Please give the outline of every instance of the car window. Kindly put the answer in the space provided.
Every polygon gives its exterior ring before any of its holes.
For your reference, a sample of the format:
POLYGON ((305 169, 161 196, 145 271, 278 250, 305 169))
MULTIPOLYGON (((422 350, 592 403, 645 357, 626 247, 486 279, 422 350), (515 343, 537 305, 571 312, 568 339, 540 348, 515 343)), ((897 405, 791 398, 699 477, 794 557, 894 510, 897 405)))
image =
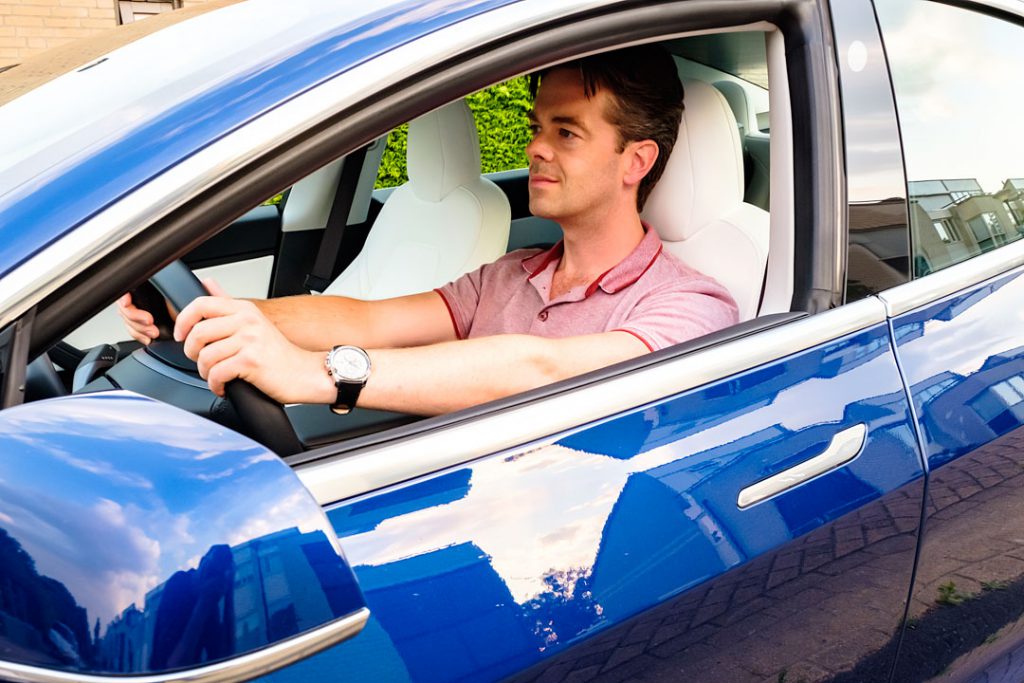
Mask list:
POLYGON ((1010 123, 1024 105, 1024 95, 1014 86, 1024 65, 1024 27, 993 17, 951 6, 919 0, 883 0, 877 3, 878 15, 892 75, 904 149, 909 195, 914 277, 921 277, 1022 238, 1024 227, 1024 142, 1010 123))
MULTIPOLYGON (((494 85, 467 96, 467 101, 475 119, 479 136, 481 163, 481 170, 484 174, 524 168, 529 165, 524 150, 530 139, 529 123, 527 115, 532 105, 529 90, 529 79, 525 76, 521 76, 494 85)), ((384 188, 398 186, 408 181, 406 165, 406 149, 409 124, 404 124, 390 132, 379 168, 375 188, 384 188)))

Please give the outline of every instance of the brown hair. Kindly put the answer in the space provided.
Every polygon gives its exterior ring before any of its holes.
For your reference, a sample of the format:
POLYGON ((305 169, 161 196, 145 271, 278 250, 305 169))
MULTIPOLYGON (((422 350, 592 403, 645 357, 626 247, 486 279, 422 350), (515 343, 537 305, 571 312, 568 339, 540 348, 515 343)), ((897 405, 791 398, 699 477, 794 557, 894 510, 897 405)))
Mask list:
POLYGON ((672 56, 660 46, 644 45, 594 55, 548 68, 530 75, 530 94, 535 98, 542 78, 549 72, 558 69, 577 69, 582 77, 585 96, 590 99, 602 88, 610 93, 612 104, 610 110, 605 112, 606 119, 618 129, 620 153, 629 142, 651 139, 658 145, 659 154, 652 168, 639 184, 637 198, 637 210, 642 210, 651 191, 660 178, 677 138, 683 109, 683 89, 672 56))

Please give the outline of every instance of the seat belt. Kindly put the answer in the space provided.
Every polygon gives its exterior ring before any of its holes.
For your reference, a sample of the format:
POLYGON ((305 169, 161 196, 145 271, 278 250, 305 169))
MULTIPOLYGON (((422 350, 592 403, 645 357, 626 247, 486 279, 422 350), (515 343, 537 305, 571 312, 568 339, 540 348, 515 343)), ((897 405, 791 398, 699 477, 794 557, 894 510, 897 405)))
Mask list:
POLYGON ((334 278, 334 272, 340 256, 342 240, 357 188, 358 181, 367 152, 368 146, 352 151, 344 160, 334 200, 312 271, 305 277, 304 286, 307 290, 322 293, 334 278))

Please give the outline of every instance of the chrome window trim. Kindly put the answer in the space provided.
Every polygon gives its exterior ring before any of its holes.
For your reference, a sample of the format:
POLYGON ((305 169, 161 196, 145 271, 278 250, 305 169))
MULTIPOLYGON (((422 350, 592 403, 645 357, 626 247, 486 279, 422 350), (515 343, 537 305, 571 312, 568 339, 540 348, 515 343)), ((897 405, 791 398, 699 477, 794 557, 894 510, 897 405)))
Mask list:
POLYGON ((158 674, 136 675, 111 674, 107 675, 92 675, 17 664, 0 661, 0 679, 20 683, 160 683, 184 682, 191 683, 224 683, 247 680, 268 673, 323 650, 357 634, 363 628, 369 617, 370 611, 364 607, 352 614, 314 630, 258 651, 206 666, 158 674))
POLYGON ((229 171, 254 160, 262 150, 277 147, 303 131, 360 102, 368 92, 378 92, 500 36, 542 25, 574 13, 620 4, 626 0, 564 0, 556 4, 545 0, 525 0, 480 14, 412 41, 353 68, 279 106, 191 156, 101 212, 14 269, 0 281, 4 294, 0 296, 0 328, 4 327, 69 280, 183 204, 190 197, 209 188, 228 175, 229 171))
POLYGON ((298 465, 295 473, 322 506, 332 504, 370 491, 469 462, 477 458, 517 448, 534 448, 537 443, 576 427, 613 416, 805 350, 886 321, 885 306, 874 296, 856 302, 683 356, 641 368, 567 392, 392 443, 386 443, 298 465))
POLYGON ((920 278, 881 292, 877 297, 885 304, 889 317, 895 317, 937 301, 973 285, 1003 274, 1024 265, 1024 238, 1017 241, 1001 246, 991 251, 971 258, 920 278))

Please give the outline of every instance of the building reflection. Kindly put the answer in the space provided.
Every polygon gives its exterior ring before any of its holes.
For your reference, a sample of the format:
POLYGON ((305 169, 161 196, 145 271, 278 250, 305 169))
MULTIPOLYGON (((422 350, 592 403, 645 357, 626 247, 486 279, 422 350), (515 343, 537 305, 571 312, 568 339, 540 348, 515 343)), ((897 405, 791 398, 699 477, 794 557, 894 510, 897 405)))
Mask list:
POLYGON ((351 596, 356 587, 323 530, 304 532, 292 527, 233 546, 222 544, 211 546, 193 568, 179 571, 146 593, 144 605, 131 604, 102 629, 98 619, 90 632, 85 611, 62 583, 36 573, 34 562, 13 538, 0 529, 0 555, 6 559, 0 567, 0 649, 8 661, 85 671, 124 673, 169 670, 220 660, 241 652, 250 651, 320 625, 352 611, 351 596))
POLYGON ((4 529, 0 528, 0 596, 0 652, 5 653, 3 658, 41 666, 72 666, 90 658, 93 650, 86 612, 61 582, 39 574, 32 558, 4 529))
POLYGON ((920 277, 1021 238, 1024 234, 1024 179, 1016 178, 1007 179, 998 192, 986 193, 975 178, 962 179, 922 180, 908 182, 911 197, 910 212, 914 249, 914 277, 920 277))

